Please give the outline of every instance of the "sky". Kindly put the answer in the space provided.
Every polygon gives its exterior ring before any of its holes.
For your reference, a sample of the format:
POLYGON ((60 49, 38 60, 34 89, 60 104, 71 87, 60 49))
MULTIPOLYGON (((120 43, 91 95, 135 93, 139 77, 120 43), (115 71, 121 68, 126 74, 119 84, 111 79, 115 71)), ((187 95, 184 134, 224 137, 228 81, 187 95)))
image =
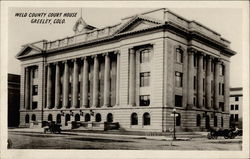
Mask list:
MULTIPOLYGON (((20 74, 20 62, 15 57, 17 53, 22 49, 22 45, 44 39, 49 40, 54 40, 74 35, 73 28, 74 24, 81 14, 81 8, 33 8, 9 8, 8 21, 8 73, 20 74), (76 17, 65 18, 65 24, 31 24, 31 17, 15 17, 15 13, 26 13, 24 12, 31 13, 70 13, 77 13, 76 17)), ((243 21, 242 10, 239 8, 184 8, 166 7, 174 12, 189 20, 195 20, 221 34, 223 38, 228 39, 231 43, 231 49, 237 52, 237 54, 231 58, 230 75, 230 87, 237 87, 242 86, 242 47, 242 38, 243 34, 242 29, 243 21)), ((99 28, 119 23, 122 18, 142 12, 149 10, 149 8, 121 8, 82 8, 82 18, 89 24, 99 28)))

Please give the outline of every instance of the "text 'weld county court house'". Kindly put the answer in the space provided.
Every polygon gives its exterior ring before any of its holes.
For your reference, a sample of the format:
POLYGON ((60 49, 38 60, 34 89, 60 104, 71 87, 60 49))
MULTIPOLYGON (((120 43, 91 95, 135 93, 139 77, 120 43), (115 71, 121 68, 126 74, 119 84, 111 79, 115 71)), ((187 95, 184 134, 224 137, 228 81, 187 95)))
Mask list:
POLYGON ((16 56, 21 62, 21 95, 20 126, 26 126, 38 124, 42 121, 54 121, 61 124, 65 128, 73 121, 81 121, 83 128, 95 130, 103 128, 103 122, 118 122, 122 129, 130 131, 149 131, 164 132, 173 127, 173 119, 171 115, 174 107, 178 114, 176 118, 176 126, 178 131, 193 131, 204 130, 210 126, 229 128, 229 85, 230 57, 236 54, 230 47, 230 42, 225 39, 218 33, 197 22, 188 20, 167 9, 157 9, 122 19, 121 23, 99 29, 88 24, 80 17, 73 29, 75 33, 74 36, 54 41, 48 41, 44 40, 24 45, 22 50, 16 56))

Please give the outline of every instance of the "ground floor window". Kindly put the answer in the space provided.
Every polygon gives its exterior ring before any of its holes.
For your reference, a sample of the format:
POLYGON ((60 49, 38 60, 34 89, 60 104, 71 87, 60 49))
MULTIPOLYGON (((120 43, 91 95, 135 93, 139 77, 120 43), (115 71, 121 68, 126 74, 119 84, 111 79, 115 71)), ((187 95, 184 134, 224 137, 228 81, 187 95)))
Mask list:
POLYGON ((225 126, 224 125, 223 117, 221 117, 221 127, 225 126))
POLYGON ((85 122, 91 121, 90 120, 90 114, 86 114, 85 117, 85 122))
POLYGON ((53 121, 53 117, 52 114, 49 114, 48 117, 48 121, 53 121))
POLYGON ((68 121, 70 121, 70 115, 68 114, 66 114, 65 119, 65 126, 69 125, 68 124, 68 121))
POLYGON ((36 115, 34 113, 31 118, 32 121, 36 121, 36 115))
POLYGON ((214 116, 214 127, 217 127, 217 116, 214 116))
POLYGON ((25 117, 25 123, 29 123, 29 116, 28 113, 25 117))
POLYGON ((99 113, 97 113, 95 117, 95 121, 98 122, 102 121, 101 120, 101 114, 99 113))
POLYGON ((199 113, 196 118, 196 126, 200 126, 201 124, 201 117, 199 113))
POLYGON ((75 116, 75 121, 80 121, 80 116, 81 115, 77 114, 75 116))
POLYGON ((132 113, 131 118, 131 125, 138 125, 138 118, 137 113, 132 113))
POLYGON ((107 122, 113 122, 113 114, 109 113, 107 116, 107 122))
POLYGON ((150 125, 150 114, 148 113, 144 113, 143 116, 143 125, 150 125))
POLYGON ((178 114, 176 118, 176 126, 180 126, 181 124, 181 114, 180 113, 176 113, 178 114))
POLYGON ((57 114, 56 122, 59 123, 61 123, 61 114, 57 114))

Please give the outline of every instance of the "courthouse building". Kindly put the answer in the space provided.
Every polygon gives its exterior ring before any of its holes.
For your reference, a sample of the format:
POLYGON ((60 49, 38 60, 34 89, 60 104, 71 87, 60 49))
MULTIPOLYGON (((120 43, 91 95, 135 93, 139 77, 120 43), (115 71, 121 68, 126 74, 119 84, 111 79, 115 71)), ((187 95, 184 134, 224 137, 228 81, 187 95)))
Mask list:
POLYGON ((176 126, 178 131, 192 131, 205 130, 209 127, 225 128, 229 127, 229 85, 230 57, 236 54, 230 47, 230 42, 222 37, 219 33, 195 21, 188 20, 167 9, 162 8, 142 13, 122 19, 120 23, 103 28, 97 28, 88 24, 80 17, 73 27, 75 35, 53 41, 44 40, 24 45, 21 51, 16 56, 21 62, 21 93, 20 126, 26 126, 43 121, 53 121, 61 123, 63 127, 68 126, 73 121, 81 121, 85 129, 97 129, 102 126, 104 122, 113 123, 119 123, 121 129, 129 131, 149 131, 164 132, 173 127, 173 118, 172 114, 174 107, 177 111, 176 126))

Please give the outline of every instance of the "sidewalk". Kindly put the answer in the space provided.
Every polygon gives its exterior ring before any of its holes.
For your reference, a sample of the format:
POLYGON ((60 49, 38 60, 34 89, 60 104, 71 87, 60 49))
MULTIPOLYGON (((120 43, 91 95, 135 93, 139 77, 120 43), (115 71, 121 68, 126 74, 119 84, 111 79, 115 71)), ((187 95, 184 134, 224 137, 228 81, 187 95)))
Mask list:
MULTIPOLYGON (((154 136, 138 135, 124 134, 112 133, 103 133, 102 131, 98 132, 95 131, 93 132, 75 131, 73 130, 66 130, 61 132, 62 136, 64 134, 66 135, 68 134, 72 135, 89 136, 94 137, 92 136, 99 137, 119 137, 126 138, 143 139, 157 140, 166 141, 172 141, 173 139, 170 135, 166 136, 154 136)), ((28 133, 44 133, 43 130, 43 128, 16 128, 12 129, 8 129, 9 132, 13 132, 28 133)), ((189 138, 177 137, 176 140, 179 141, 188 141, 192 139, 190 138, 189 138)))

